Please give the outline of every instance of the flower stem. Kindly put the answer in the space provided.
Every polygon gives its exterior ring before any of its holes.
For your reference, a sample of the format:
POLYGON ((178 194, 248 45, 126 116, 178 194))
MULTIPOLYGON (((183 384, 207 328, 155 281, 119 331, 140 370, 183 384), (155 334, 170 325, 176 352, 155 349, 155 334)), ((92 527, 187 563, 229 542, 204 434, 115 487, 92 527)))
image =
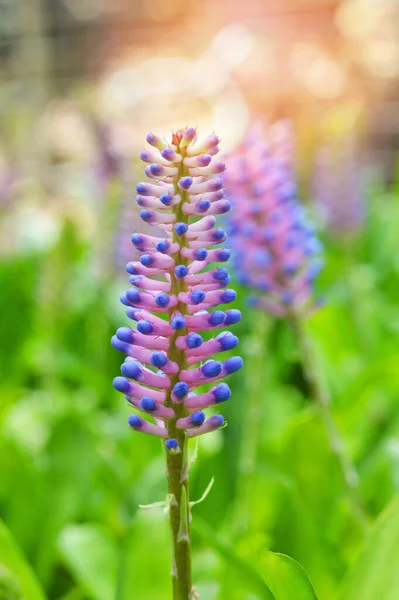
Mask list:
POLYGON ((363 529, 366 525, 366 516, 360 499, 358 490, 359 478, 355 467, 345 450, 341 435, 331 412, 331 397, 328 389, 321 380, 318 374, 314 359, 314 350, 311 341, 306 332, 304 326, 302 319, 296 314, 292 313, 289 320, 296 334, 301 354, 301 359, 305 377, 308 385, 311 396, 318 407, 320 415, 324 423, 330 446, 338 462, 342 475, 352 506, 354 514, 358 520, 363 529))
POLYGON ((175 435, 182 451, 174 455, 168 451, 167 458, 168 484, 168 492, 172 498, 169 511, 173 548, 172 582, 173 586, 173 600, 191 600, 192 587, 191 572, 191 550, 190 527, 189 491, 188 476, 187 453, 187 442, 184 438, 184 432, 175 435))
MULTIPOLYGON (((171 499, 169 512, 173 549, 172 573, 173 593, 173 600, 191 600, 195 598, 192 586, 191 549, 189 490, 188 457, 188 442, 185 431, 176 426, 177 420, 188 415, 183 403, 172 402, 171 391, 166 399, 165 406, 173 407, 175 416, 167 421, 168 437, 178 441, 180 452, 167 452, 167 460, 168 493, 171 499)), ((179 365, 179 372, 171 378, 170 391, 179 380, 180 371, 187 368, 184 351, 177 347, 176 340, 178 336, 187 334, 186 327, 175 332, 170 344, 169 355, 170 359, 179 365)), ((182 205, 187 199, 187 193, 176 186, 179 179, 189 173, 182 162, 174 180, 175 192, 182 196, 182 205)), ((179 292, 184 290, 184 281, 179 280, 172 271, 170 277, 172 295, 178 296, 179 292)), ((174 210, 177 222, 188 223, 188 218, 181 209, 181 205, 179 203, 174 210)), ((179 251, 175 256, 176 264, 186 265, 188 260, 179 251)), ((183 316, 187 310, 186 304, 179 302, 175 308, 170 311, 171 315, 177 309, 183 316)), ((173 233, 173 242, 179 241, 174 231, 173 233)))

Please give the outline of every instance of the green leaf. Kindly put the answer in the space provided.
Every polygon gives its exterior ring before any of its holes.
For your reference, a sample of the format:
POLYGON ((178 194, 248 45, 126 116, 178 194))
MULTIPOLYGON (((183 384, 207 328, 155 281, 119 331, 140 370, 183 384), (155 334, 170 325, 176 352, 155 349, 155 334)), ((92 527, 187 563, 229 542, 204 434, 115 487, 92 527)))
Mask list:
POLYGON ((340 600, 374 600, 379 598, 385 600, 396 600, 399 596, 399 556, 398 552, 399 542, 399 496, 397 496, 379 518, 364 542, 353 565, 348 572, 338 596, 340 600))
POLYGON ((121 548, 118 576, 118 583, 116 596, 111 600, 129 600, 133 599, 158 600, 172 597, 171 574, 171 543, 168 517, 162 510, 156 509, 142 510, 138 511, 127 532, 121 548))
POLYGON ((302 566, 292 558, 286 555, 269 552, 261 559, 261 565, 263 577, 275 596, 275 600, 318 600, 308 576, 302 566))
POLYGON ((0 519, 0 567, 3 567, 10 571, 20 589, 22 597, 26 600, 45 600, 45 596, 37 579, 31 567, 28 563, 19 547, 13 537, 11 533, 0 519))
POLYGON ((70 525, 62 531, 59 541, 59 547, 62 559, 73 575, 76 581, 85 591, 91 600, 114 600, 116 587, 118 554, 115 542, 108 531, 95 525, 70 525))
POLYGON ((227 542, 212 528, 197 516, 192 523, 192 531, 199 537, 200 537, 220 555, 227 560, 232 569, 240 574, 241 579, 247 583, 249 589, 253 589, 259 599, 264 600, 276 600, 274 596, 271 592, 267 584, 253 564, 238 554, 233 546, 227 542))

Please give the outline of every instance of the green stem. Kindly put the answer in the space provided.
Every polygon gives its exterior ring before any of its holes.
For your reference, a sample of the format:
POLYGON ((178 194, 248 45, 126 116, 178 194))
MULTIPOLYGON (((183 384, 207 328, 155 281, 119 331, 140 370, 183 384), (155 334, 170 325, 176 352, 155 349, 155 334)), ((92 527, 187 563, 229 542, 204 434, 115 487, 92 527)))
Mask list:
POLYGON ((253 329, 249 337, 247 345, 251 369, 246 387, 247 393, 245 414, 241 438, 239 465, 239 488, 237 496, 234 522, 238 531, 246 531, 249 525, 249 518, 252 513, 250 507, 255 494, 256 480, 255 482, 257 460, 260 445, 261 431, 263 419, 263 399, 265 387, 265 380, 268 375, 267 361, 269 318, 264 310, 256 311, 251 320, 253 324, 253 329))
MULTIPOLYGON (((176 439, 179 445, 180 451, 176 453, 170 451, 166 453, 168 488, 168 492, 171 499, 169 513, 173 550, 172 572, 173 600, 194 600, 195 596, 192 586, 190 512, 189 495, 188 456, 188 440, 184 430, 176 427, 177 420, 189 414, 185 407, 183 402, 177 403, 172 401, 171 394, 174 386, 180 379, 180 371, 187 368, 184 351, 179 349, 176 344, 177 336, 187 335, 187 329, 177 330, 171 340, 168 357, 179 365, 179 372, 171 378, 171 384, 165 405, 174 408, 174 417, 167 421, 168 437, 176 439)), ((175 206, 176 222, 188 222, 188 216, 183 213, 181 209, 182 204, 187 200, 187 193, 177 187, 177 183, 181 177, 189 174, 182 161, 174 181, 175 193, 181 195, 182 199, 180 204, 175 206)), ((184 290, 184 282, 176 278, 173 270, 170 274, 171 280, 171 294, 177 296, 179 292, 184 290)), ((170 318, 176 310, 185 315, 188 306, 179 302, 176 307, 170 310, 170 318)), ((187 260, 179 251, 175 256, 176 264, 187 265, 187 260)), ((173 231, 173 241, 182 245, 184 238, 179 238, 173 231)))
POLYGON ((301 359, 305 376, 311 396, 318 407, 320 415, 324 423, 330 446, 338 462, 347 491, 351 502, 354 513, 362 527, 364 528, 366 524, 366 516, 361 502, 359 496, 358 486, 359 480, 358 474, 354 465, 346 453, 339 429, 336 424, 330 409, 331 401, 329 390, 321 380, 317 370, 314 358, 314 350, 311 341, 306 332, 301 318, 296 313, 292 312, 289 320, 296 334, 301 354, 301 359))

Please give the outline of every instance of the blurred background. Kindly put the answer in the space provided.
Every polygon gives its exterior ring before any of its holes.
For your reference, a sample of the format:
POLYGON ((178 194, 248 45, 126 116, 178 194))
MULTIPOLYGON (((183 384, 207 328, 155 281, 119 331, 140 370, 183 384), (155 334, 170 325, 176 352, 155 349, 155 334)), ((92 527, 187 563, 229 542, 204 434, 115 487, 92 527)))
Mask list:
MULTIPOLYGON (((169 136, 172 129, 193 124, 205 135, 215 130, 223 139, 224 152, 238 144, 253 119, 291 119, 297 136, 297 167, 302 199, 319 228, 325 247, 325 268, 320 287, 328 303, 310 322, 323 374, 333 390, 335 414, 361 476, 361 491, 371 518, 377 517, 399 489, 398 333, 399 129, 399 3, 395 0, 107 0, 0 0, 0 515, 5 525, 0 537, 0 599, 42 598, 39 585, 50 600, 168 599, 169 595, 169 536, 162 511, 138 509, 138 505, 163 500, 165 493, 163 458, 158 442, 127 430, 128 409, 112 387, 121 359, 108 342, 116 328, 127 323, 118 295, 126 288, 125 262, 132 259, 130 233, 142 227, 134 201, 135 182, 144 176, 137 158, 149 130, 169 136)), ((194 573, 203 600, 257 600, 260 596, 245 565, 266 548, 290 554, 306 567, 320 600, 355 597, 337 595, 361 536, 348 514, 339 474, 307 396, 292 335, 280 321, 271 325, 272 348, 264 391, 264 436, 251 523, 240 544, 233 546, 233 507, 240 486, 236 467, 248 378, 259 376, 251 371, 254 314, 246 306, 246 292, 237 285, 244 320, 236 326, 246 364, 246 376, 232 379, 233 398, 225 413, 230 427, 200 441, 199 457, 192 474, 192 498, 199 498, 213 475, 217 480, 208 498, 194 509, 194 573)))

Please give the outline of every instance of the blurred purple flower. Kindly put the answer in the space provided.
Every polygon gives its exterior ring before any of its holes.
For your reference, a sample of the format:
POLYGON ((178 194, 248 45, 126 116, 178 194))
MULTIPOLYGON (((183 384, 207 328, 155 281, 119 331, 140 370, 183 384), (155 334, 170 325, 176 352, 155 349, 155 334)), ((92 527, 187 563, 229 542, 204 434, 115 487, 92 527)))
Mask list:
POLYGON ((244 141, 230 157, 225 178, 226 188, 234 208, 229 219, 231 239, 235 250, 233 263, 241 283, 254 289, 256 293, 252 301, 255 306, 261 307, 280 317, 288 315, 292 310, 305 314, 317 306, 314 295, 314 283, 323 265, 320 255, 321 245, 315 234, 313 226, 307 221, 304 207, 298 201, 293 167, 294 147, 291 126, 288 121, 280 121, 268 127, 265 133, 263 126, 255 124, 248 133, 244 141))
POLYGON ((316 214, 326 229, 336 236, 344 236, 356 234, 363 226, 366 214, 365 195, 363 176, 363 170, 352 141, 348 140, 344 145, 323 145, 317 151, 314 159, 311 186, 311 198, 316 214))

